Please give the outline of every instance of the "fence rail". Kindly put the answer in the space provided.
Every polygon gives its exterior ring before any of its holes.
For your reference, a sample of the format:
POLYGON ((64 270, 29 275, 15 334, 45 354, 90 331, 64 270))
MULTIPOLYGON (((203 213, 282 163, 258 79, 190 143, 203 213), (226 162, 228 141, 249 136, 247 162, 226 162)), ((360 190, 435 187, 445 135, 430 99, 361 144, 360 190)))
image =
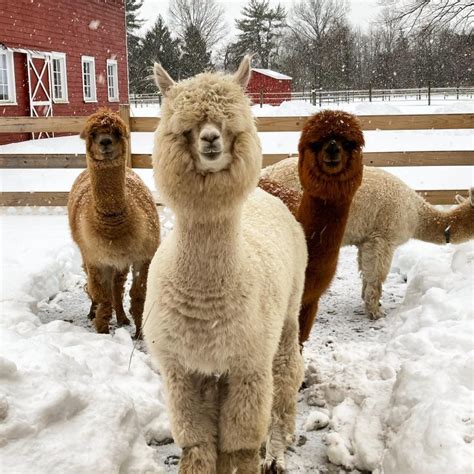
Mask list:
MULTIPOLYGON (((366 89, 356 90, 349 89, 339 90, 325 90, 315 87, 311 87, 304 90, 291 92, 270 92, 262 89, 260 92, 248 93, 254 103, 279 103, 283 101, 305 101, 320 105, 327 104, 338 104, 344 102, 412 100, 429 103, 440 100, 472 100, 474 96, 474 87, 463 86, 455 87, 434 88, 429 85, 424 87, 395 89, 379 89, 370 87, 366 89)), ((143 94, 130 94, 130 103, 137 107, 143 107, 149 105, 161 104, 162 97, 160 92, 143 94)))
MULTIPOLYGON (((474 114, 456 114, 430 115, 371 115, 359 116, 364 130, 409 130, 474 129, 474 114)), ((364 164, 368 166, 398 167, 411 166, 474 166, 474 150, 454 150, 450 151, 364 152, 364 164)), ((80 169, 86 166, 85 155, 72 153, 62 154, 0 154, 0 169, 14 169, 18 168, 29 169, 80 169)), ((41 118, 19 117, 0 118, 0 133, 25 133, 46 131, 80 133, 87 117, 55 117, 41 118)), ((67 192, 2 192, 0 196, 0 206, 31 205, 48 206, 59 206, 67 204, 67 192)), ((296 132, 301 130, 307 117, 299 116, 289 117, 257 117, 257 125, 259 132, 296 132)), ((120 106, 120 112, 132 132, 153 132, 156 128, 160 119, 153 117, 130 117, 128 106, 120 106)), ((434 204, 453 204, 455 194, 467 195, 465 190, 453 189, 449 190, 417 191, 434 204)), ((135 154, 132 149, 127 163, 134 168, 151 168, 151 154, 135 154)), ((292 155, 286 154, 263 154, 263 166, 275 163, 292 155)))

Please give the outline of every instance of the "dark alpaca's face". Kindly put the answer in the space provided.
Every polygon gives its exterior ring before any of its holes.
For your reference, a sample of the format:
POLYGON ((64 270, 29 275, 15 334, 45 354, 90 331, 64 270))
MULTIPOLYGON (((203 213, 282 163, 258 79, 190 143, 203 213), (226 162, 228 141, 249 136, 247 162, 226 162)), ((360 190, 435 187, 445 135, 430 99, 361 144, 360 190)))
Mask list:
POLYGON ((314 141, 309 140, 304 151, 304 158, 305 166, 312 168, 316 168, 312 171, 317 171, 317 174, 322 173, 329 175, 337 175, 344 172, 348 172, 354 166, 360 167, 360 158, 361 148, 357 142, 338 135, 333 135, 324 140, 314 141))

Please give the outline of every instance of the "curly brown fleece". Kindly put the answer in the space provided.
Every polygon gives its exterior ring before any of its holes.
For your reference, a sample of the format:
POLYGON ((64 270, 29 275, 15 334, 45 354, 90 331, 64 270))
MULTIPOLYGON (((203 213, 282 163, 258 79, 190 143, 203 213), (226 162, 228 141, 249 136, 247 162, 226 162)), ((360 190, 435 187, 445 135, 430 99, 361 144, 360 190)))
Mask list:
POLYGON ((131 170, 126 167, 126 157, 128 130, 120 116, 107 109, 101 109, 89 117, 80 136, 86 140, 87 169, 80 174, 72 186, 68 202, 68 214, 72 237, 80 249, 87 278, 87 290, 92 302, 89 316, 93 321, 98 332, 108 333, 112 311, 115 310, 118 325, 130 324, 122 305, 124 285, 129 269, 133 269, 133 281, 131 289, 131 311, 136 327, 136 336, 140 335, 142 314, 145 299, 146 283, 149 264, 159 244, 160 233, 158 216, 152 195, 141 179, 131 170))

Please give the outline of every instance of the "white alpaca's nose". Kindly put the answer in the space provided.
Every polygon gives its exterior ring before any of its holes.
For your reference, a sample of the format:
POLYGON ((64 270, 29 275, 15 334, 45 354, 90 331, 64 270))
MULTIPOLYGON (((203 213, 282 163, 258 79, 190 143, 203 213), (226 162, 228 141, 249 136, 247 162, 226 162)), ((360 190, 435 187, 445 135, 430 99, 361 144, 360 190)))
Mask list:
POLYGON ((207 131, 201 133, 201 135, 200 139, 207 142, 212 145, 216 140, 220 138, 220 134, 217 130, 213 129, 215 130, 209 129, 211 130, 205 130, 207 131))

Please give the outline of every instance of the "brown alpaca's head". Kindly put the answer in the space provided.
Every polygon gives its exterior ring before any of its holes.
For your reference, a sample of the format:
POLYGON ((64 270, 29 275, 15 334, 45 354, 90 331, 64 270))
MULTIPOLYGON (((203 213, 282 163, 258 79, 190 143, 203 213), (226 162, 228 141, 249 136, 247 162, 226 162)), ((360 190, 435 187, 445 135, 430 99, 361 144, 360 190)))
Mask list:
POLYGON ((88 159, 93 162, 118 162, 121 157, 125 158, 127 146, 128 131, 125 123, 118 114, 107 108, 101 108, 87 119, 85 126, 81 133, 80 137, 86 141, 88 159))
POLYGON ((351 199, 361 182, 363 169, 362 156, 362 149, 364 145, 364 139, 360 123, 356 116, 342 111, 324 110, 309 118, 305 124, 299 141, 299 161, 298 166, 301 184, 304 190, 312 196, 324 199, 351 199))

